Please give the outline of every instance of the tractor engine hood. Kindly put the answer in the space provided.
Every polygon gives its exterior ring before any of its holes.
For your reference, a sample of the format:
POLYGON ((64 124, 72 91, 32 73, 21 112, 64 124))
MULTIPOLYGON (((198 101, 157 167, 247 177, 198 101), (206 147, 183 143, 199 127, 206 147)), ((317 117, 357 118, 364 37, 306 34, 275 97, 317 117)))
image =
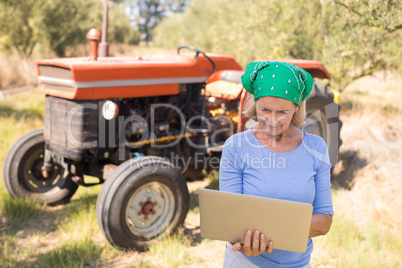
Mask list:
MULTIPOLYGON (((206 83, 209 78, 205 71, 208 70, 208 61, 200 55, 197 61, 191 55, 181 54, 155 59, 156 58, 142 59, 141 57, 131 58, 101 57, 96 61, 89 61, 88 58, 69 58, 49 60, 42 60, 37 62, 38 78, 38 87, 39 91, 45 94, 70 99, 95 99, 118 98, 126 98, 168 95, 175 95, 179 93, 181 84, 206 83)), ((216 64, 216 70, 229 69, 241 70, 240 65, 235 61, 234 57, 230 56, 215 54, 207 54, 216 64)))

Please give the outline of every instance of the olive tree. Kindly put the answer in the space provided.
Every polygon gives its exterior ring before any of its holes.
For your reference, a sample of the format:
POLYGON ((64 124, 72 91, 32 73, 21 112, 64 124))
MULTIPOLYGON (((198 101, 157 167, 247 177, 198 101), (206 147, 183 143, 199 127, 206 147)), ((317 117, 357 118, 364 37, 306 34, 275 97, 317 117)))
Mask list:
MULTIPOLYGON (((0 3, 0 49, 14 49, 24 56, 30 56, 36 47, 41 47, 42 50, 54 52, 58 57, 65 56, 67 51, 73 49, 78 45, 87 42, 86 38, 86 34, 89 29, 93 27, 101 29, 102 25, 102 4, 97 0, 89 0, 85 1, 77 0, 21 0, 17 1, 9 0, 2 0, 0 3)), ((131 24, 122 7, 115 3, 111 3, 109 11, 111 20, 109 22, 109 41, 139 43, 139 32, 131 24)))
POLYGON ((163 20, 161 24, 155 28, 155 44, 167 47, 176 47, 182 45, 193 45, 203 50, 235 55, 238 61, 245 67, 248 62, 260 59, 294 58, 318 60, 324 63, 332 73, 332 82, 336 88, 341 89, 352 80, 362 76, 370 74, 379 69, 400 69, 398 56, 400 52, 400 46, 397 41, 401 39, 401 18, 402 2, 395 0, 365 0, 361 1, 353 0, 336 1, 330 0, 297 1, 287 0, 262 0, 244 1, 222 0, 193 0, 183 14, 176 14, 163 20))

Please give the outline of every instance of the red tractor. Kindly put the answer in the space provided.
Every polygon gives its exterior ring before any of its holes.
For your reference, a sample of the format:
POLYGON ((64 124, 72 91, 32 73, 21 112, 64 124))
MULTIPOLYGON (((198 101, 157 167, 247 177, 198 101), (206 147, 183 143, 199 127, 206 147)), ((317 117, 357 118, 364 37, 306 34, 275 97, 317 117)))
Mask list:
MULTIPOLYGON (((233 56, 205 53, 192 47, 180 47, 176 55, 154 58, 125 58, 109 57, 104 39, 100 46, 100 57, 97 52, 100 32, 93 28, 88 34, 91 44, 91 57, 44 60, 37 62, 38 76, 38 90, 46 95, 45 106, 44 128, 25 134, 12 145, 4 159, 4 179, 7 190, 12 197, 27 197, 52 205, 66 203, 80 186, 88 186, 104 183, 97 200, 96 211, 99 226, 109 242, 118 247, 142 250, 157 239, 174 232, 184 221, 189 208, 189 193, 185 181, 199 178, 204 170, 218 169, 222 145, 229 136, 245 129, 247 119, 241 115, 245 92, 242 88, 240 77, 244 72, 233 56), (89 183, 86 176, 98 178, 96 183, 89 183), (194 50, 189 54, 183 54, 181 49, 194 50)), ((332 164, 336 164, 339 145, 339 102, 334 104, 334 96, 323 83, 316 82, 307 103, 308 118, 303 129, 321 136, 327 141, 332 164)), ((288 60, 307 70, 313 77, 330 78, 330 74, 319 61, 288 60)))

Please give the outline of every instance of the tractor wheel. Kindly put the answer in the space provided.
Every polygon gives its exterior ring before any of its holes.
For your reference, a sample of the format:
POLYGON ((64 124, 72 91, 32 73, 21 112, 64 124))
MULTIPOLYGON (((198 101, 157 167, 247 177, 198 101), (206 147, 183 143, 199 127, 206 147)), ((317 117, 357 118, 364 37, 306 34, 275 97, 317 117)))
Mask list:
POLYGON ((123 163, 112 173, 103 186, 99 194, 96 206, 97 219, 101 230, 109 242, 114 246, 121 248, 144 250, 153 242, 175 231, 184 221, 189 208, 189 194, 186 182, 180 171, 169 162, 159 157, 147 156, 129 160, 123 163))
POLYGON ((316 81, 306 103, 307 114, 307 118, 302 128, 307 132, 321 136, 326 142, 329 153, 331 165, 334 166, 338 161, 338 156, 339 148, 342 143, 340 136, 340 130, 342 126, 342 122, 339 118, 339 114, 340 108, 338 104, 334 103, 334 98, 333 94, 323 83, 316 81))
POLYGON ((70 176, 63 167, 57 164, 53 164, 53 170, 47 179, 43 177, 41 169, 43 165, 44 153, 44 143, 43 130, 39 129, 28 133, 24 135, 13 144, 6 155, 4 163, 3 175, 6 188, 10 195, 15 198, 21 197, 33 199, 39 202, 54 205, 60 204, 68 202, 79 186, 73 182, 70 176))

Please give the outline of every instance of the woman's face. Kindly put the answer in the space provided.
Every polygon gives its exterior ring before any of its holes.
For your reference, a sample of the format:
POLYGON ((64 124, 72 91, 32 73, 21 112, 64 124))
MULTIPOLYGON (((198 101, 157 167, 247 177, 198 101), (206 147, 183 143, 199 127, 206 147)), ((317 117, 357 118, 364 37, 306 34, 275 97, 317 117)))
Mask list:
POLYGON ((292 102, 288 100, 282 98, 266 96, 267 97, 262 97, 256 100, 256 111, 259 124, 268 134, 273 135, 279 135, 284 133, 289 127, 294 114, 298 110, 298 106, 292 102))

